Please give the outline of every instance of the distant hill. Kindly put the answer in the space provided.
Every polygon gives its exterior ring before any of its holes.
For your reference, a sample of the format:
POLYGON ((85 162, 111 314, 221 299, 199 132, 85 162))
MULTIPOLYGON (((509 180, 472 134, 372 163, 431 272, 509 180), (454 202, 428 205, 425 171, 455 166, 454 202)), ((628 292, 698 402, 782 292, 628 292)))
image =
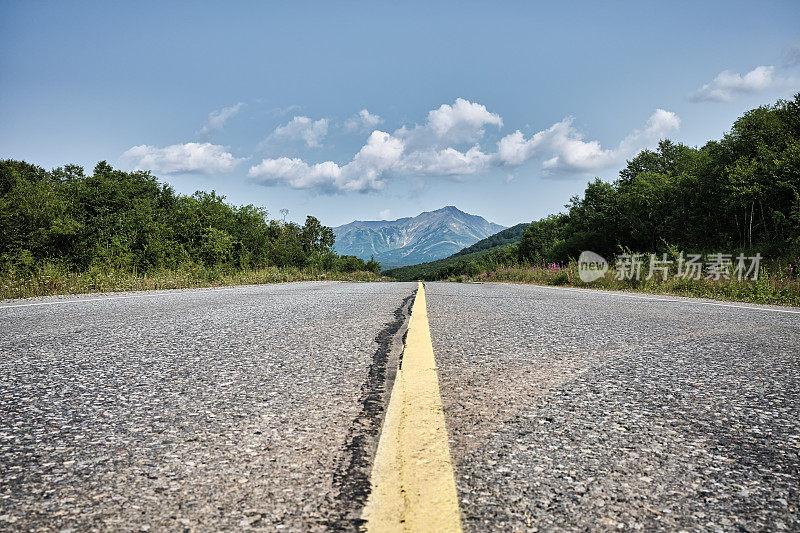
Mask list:
POLYGON ((449 256, 457 252, 505 229, 505 227, 488 221, 482 217, 466 213, 451 205, 437 210, 423 213, 414 217, 407 217, 392 221, 355 221, 332 229, 336 238, 335 249, 339 254, 356 256, 367 260, 371 257, 382 264, 383 269, 432 261, 449 256))
POLYGON ((457 252, 450 256, 435 261, 401 267, 388 270, 384 270, 383 274, 402 281, 435 278, 434 274, 442 268, 464 261, 468 261, 485 255, 511 244, 519 242, 525 229, 531 223, 521 223, 497 233, 457 252))

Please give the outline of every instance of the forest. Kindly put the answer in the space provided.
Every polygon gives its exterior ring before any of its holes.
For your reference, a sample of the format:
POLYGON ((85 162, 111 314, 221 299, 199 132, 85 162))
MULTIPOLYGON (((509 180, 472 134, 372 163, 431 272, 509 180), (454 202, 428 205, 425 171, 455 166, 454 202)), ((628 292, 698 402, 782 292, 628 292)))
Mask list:
POLYGON ((541 219, 526 227, 518 243, 500 247, 468 260, 452 261, 433 271, 424 265, 406 267, 403 276, 443 279, 461 275, 472 276, 512 265, 566 264, 575 260, 583 250, 591 250, 609 258, 625 250, 652 253, 684 251, 761 253, 766 258, 784 258, 795 276, 800 238, 800 93, 790 100, 750 110, 736 120, 730 131, 719 140, 710 141, 698 148, 662 139, 655 150, 643 150, 630 160, 613 183, 597 179, 588 184, 583 195, 571 198, 564 212, 541 219))
POLYGON ((90 175, 77 165, 67 165, 49 171, 22 161, 0 160, 0 274, 5 286, 15 281, 36 282, 45 272, 49 275, 87 272, 137 276, 168 272, 191 272, 196 277, 217 277, 222 274, 266 268, 288 269, 336 273, 362 272, 379 273, 380 264, 350 256, 339 256, 333 252, 334 232, 309 215, 303 225, 269 218, 267 210, 252 205, 234 206, 213 191, 181 195, 148 172, 115 170, 105 162, 98 163, 90 175))

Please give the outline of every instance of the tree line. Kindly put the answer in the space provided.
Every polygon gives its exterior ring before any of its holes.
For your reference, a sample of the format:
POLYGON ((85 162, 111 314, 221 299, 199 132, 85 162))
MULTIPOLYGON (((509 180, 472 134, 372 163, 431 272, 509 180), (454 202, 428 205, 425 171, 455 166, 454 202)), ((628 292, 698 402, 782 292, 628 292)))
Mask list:
POLYGON ((310 215, 303 225, 271 219, 265 209, 251 205, 233 206, 213 191, 181 195, 148 172, 115 170, 105 162, 98 163, 90 176, 78 165, 67 165, 48 171, 23 161, 3 160, 0 164, 0 273, 19 275, 32 274, 43 264, 50 263, 78 271, 94 268, 140 273, 198 267, 232 270, 253 269, 267 266, 309 268, 336 272, 381 271, 378 262, 334 254, 334 233, 310 215))
POLYGON ((644 150, 630 160, 614 182, 596 180, 588 184, 583 195, 571 198, 566 211, 537 221, 526 228, 519 243, 495 250, 478 258, 449 265, 425 276, 431 280, 464 274, 473 275, 498 266, 516 264, 566 263, 585 250, 592 250, 609 258, 624 249, 645 252, 665 252, 671 250, 722 252, 745 250, 762 253, 766 257, 796 258, 800 244, 800 93, 792 98, 751 110, 736 120, 731 129, 722 139, 709 142, 698 148, 662 139, 656 150, 644 150))

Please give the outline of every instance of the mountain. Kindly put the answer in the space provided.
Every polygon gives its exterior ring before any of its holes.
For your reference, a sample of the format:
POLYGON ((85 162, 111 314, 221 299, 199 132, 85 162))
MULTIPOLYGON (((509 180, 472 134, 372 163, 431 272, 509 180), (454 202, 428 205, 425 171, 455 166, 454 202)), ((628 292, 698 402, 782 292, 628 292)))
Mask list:
POLYGON ((482 254, 510 244, 514 244, 520 242, 524 231, 532 223, 521 223, 499 232, 472 245, 461 250, 449 257, 454 257, 473 256, 478 253, 482 254))
POLYGON ((498 232, 504 230, 504 226, 492 223, 479 216, 468 214, 451 205, 434 211, 424 212, 419 215, 391 221, 356 221, 333 228, 336 239, 335 250, 341 255, 354 255, 361 258, 368 259, 373 256, 385 268, 389 268, 432 261, 449 256, 458 251, 498 232))
POLYGON ((430 262, 400 267, 389 270, 384 269, 383 274, 394 278, 400 281, 407 281, 421 279, 436 279, 438 273, 443 269, 461 263, 477 259, 512 244, 520 242, 523 232, 531 223, 521 223, 497 233, 457 252, 445 258, 430 262))

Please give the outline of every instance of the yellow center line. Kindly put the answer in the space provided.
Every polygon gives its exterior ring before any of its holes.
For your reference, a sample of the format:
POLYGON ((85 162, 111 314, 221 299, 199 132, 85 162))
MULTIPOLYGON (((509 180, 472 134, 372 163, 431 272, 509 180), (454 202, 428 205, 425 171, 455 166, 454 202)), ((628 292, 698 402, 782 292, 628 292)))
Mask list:
POLYGON ((418 531, 461 532, 461 523, 454 474, 450 456, 448 440, 428 322, 424 287, 420 283, 412 310, 401 367, 396 376, 380 438, 371 477, 371 493, 362 514, 369 532, 397 531, 414 532, 418 531))

